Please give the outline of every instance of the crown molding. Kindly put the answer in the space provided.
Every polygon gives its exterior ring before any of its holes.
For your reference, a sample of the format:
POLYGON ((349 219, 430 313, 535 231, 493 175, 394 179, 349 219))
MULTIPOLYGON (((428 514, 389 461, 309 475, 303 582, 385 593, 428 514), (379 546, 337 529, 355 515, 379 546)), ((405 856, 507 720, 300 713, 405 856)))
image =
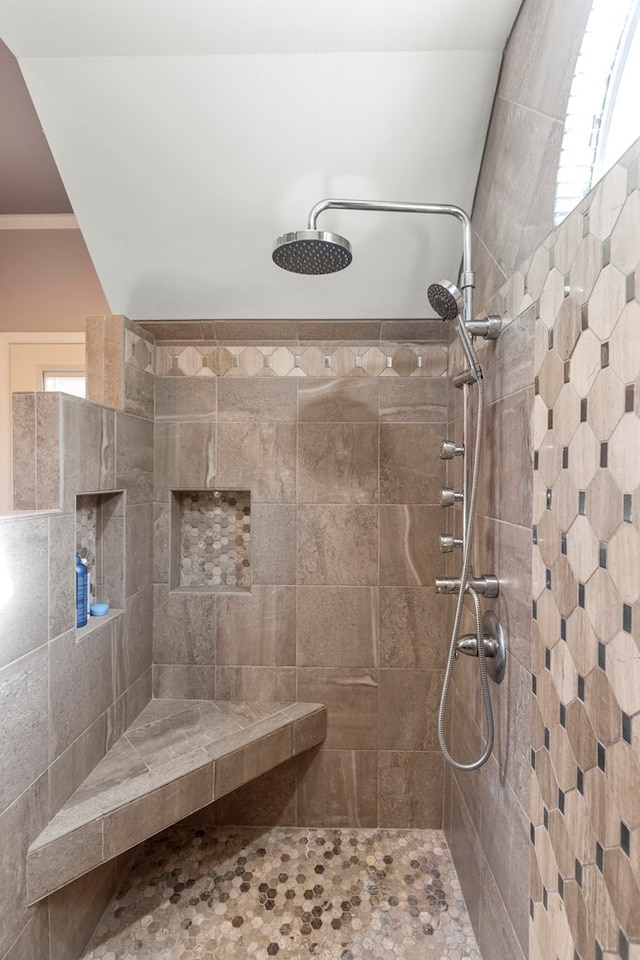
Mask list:
POLYGON ((5 214, 0 216, 0 230, 46 230, 79 229, 78 223, 74 214, 5 214))

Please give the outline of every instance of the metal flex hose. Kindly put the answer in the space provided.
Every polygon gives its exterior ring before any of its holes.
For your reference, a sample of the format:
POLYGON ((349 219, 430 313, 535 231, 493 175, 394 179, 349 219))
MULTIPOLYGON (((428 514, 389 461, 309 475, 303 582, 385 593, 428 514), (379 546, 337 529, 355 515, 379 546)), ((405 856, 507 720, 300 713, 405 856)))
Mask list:
POLYGON ((484 422, 484 381, 480 377, 477 381, 478 403, 471 486, 467 516, 467 527, 453 629, 440 702, 438 718, 438 736, 440 748, 447 762, 456 769, 464 771, 472 771, 481 767, 488 759, 493 749, 494 735, 494 725, 485 659, 483 628, 479 597, 473 589, 466 587, 470 568, 472 544, 478 489, 479 472, 484 422), (445 733, 445 712, 456 651, 456 647, 466 592, 471 596, 475 613, 480 679, 486 724, 486 741, 484 751, 478 759, 467 764, 454 760, 448 748, 445 733))

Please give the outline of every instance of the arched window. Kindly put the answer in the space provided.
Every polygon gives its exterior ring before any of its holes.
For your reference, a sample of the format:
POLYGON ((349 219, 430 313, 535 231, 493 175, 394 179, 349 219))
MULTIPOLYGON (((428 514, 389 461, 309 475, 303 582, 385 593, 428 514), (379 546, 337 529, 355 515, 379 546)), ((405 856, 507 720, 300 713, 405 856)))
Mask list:
POLYGON ((594 0, 577 62, 568 103, 557 181, 555 215, 556 224, 562 221, 589 190, 640 134, 640 26, 640 0, 594 0))

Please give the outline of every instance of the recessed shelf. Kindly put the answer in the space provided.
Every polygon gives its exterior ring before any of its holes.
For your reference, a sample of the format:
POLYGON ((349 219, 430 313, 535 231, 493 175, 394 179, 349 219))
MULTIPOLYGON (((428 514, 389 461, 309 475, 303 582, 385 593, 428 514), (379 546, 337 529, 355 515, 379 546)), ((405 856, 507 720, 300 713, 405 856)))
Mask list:
POLYGON ((124 587, 124 495, 122 490, 96 493, 83 493, 76 496, 76 551, 87 563, 90 576, 90 603, 107 602, 111 608, 110 613, 104 617, 90 618, 86 627, 78 628, 78 634, 93 630, 113 612, 122 610, 125 604, 124 587), (96 627, 92 622, 97 621, 96 627))
POLYGON ((248 592, 251 585, 251 508, 249 491, 215 490, 173 490, 171 494, 171 564, 170 585, 172 590, 183 592, 248 592))

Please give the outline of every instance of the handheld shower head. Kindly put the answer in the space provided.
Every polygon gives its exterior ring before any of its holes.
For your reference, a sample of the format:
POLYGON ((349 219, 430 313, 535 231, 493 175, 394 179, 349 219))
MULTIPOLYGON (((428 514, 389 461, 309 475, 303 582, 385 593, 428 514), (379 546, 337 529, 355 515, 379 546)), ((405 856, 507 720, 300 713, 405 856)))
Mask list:
POLYGON ((463 314, 464 308, 464 303, 462 294, 458 288, 452 283, 443 279, 440 283, 434 283, 429 286, 427 292, 427 296, 430 304, 439 316, 444 320, 455 320, 458 316, 463 314))
POLYGON ((344 237, 330 232, 314 230, 303 230, 282 235, 276 240, 272 254, 272 259, 277 266, 294 273, 309 275, 319 275, 337 272, 349 266, 352 260, 351 245, 344 237))
POLYGON ((471 372, 475 380, 480 380, 483 376, 482 368, 473 346, 472 339, 466 326, 464 314, 464 298, 460 290, 451 281, 443 280, 439 283, 430 284, 427 293, 429 303, 442 319, 455 321, 457 333, 471 372))

